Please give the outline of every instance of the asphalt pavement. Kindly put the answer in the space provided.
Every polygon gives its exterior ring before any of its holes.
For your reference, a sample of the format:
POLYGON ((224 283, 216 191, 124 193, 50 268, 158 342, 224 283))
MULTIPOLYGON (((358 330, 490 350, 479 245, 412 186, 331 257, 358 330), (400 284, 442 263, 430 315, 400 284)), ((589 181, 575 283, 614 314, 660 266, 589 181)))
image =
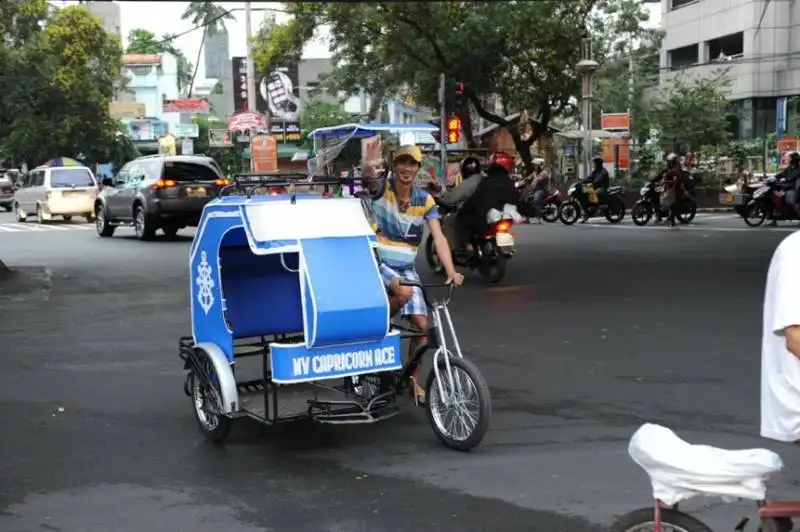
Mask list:
MULTIPOLYGON (((33 229, 0 213, 0 257, 21 273, 0 283, 0 532, 191 531, 414 531, 434 527, 439 531, 506 531, 581 532, 601 530, 620 514, 650 504, 649 480, 627 455, 627 440, 642 422, 665 424, 689 441, 733 448, 763 446, 780 452, 787 469, 770 482, 773 497, 799 497, 800 448, 758 438, 761 309, 766 269, 774 247, 796 226, 750 229, 729 213, 701 214, 693 225, 676 230, 599 222, 573 226, 531 224, 515 228, 519 249, 502 284, 489 287, 472 273, 450 305, 464 352, 485 374, 493 395, 493 423, 482 446, 470 453, 453 453, 438 444, 422 412, 410 407, 394 419, 371 426, 328 427, 306 424, 266 429, 253 422, 239 421, 226 445, 217 448, 203 440, 196 429, 177 353, 177 338, 189 332, 187 265, 190 229, 175 241, 138 242, 130 229, 120 229, 113 239, 100 239, 87 223, 55 224, 33 229)), ((732 529, 742 515, 754 516, 753 506, 696 498, 685 505, 715 529, 732 529)))

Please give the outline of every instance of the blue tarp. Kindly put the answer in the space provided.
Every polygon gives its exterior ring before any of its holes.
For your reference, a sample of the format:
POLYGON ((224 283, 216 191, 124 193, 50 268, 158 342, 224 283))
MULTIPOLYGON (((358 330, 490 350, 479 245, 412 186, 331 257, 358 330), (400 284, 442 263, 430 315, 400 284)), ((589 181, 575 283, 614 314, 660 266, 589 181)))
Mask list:
POLYGON ((439 130, 438 126, 430 124, 400 124, 378 123, 366 123, 362 124, 349 124, 319 128, 308 134, 308 138, 335 138, 352 136, 354 138, 364 138, 373 136, 379 133, 385 132, 398 134, 406 132, 435 132, 439 130))

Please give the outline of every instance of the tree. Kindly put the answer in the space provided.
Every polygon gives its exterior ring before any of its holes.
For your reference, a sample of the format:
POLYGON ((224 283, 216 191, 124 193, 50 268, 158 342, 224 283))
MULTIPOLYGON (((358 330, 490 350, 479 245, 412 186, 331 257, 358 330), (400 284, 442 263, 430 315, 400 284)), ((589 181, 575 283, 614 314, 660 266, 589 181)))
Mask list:
MULTIPOLYGON (((198 50, 196 65, 199 65, 203 48, 207 35, 212 35, 225 30, 225 21, 234 19, 231 11, 218 6, 210 1, 200 1, 196 2, 191 2, 185 11, 182 16, 182 20, 189 20, 196 26, 202 26, 203 32, 200 48, 198 50)), ((197 69, 195 68, 192 74, 189 85, 188 96, 191 97, 193 87, 197 69)))
POLYGON ((730 80, 727 70, 720 70, 710 77, 700 78, 691 78, 683 73, 676 74, 670 84, 663 89, 658 97, 648 103, 644 118, 647 127, 658 130, 663 148, 677 152, 695 150, 704 145, 725 143, 729 137, 729 118, 735 115, 729 104, 730 80))
POLYGON ((0 47, 0 71, 4 72, 0 91, 0 106, 4 110, 0 123, 0 144, 2 151, 16 160, 34 165, 58 156, 83 156, 88 164, 110 157, 119 123, 109 117, 109 103, 121 79, 122 53, 119 39, 103 31, 102 23, 81 6, 70 6, 48 14, 47 3, 39 0, 23 0, 11 3, 0 11, 0 27, 7 32, 6 40, 0 47))
POLYGON ((304 147, 308 148, 313 147, 313 142, 307 138, 308 134, 316 129, 323 127, 327 127, 351 123, 359 121, 354 115, 347 113, 341 104, 334 103, 320 99, 315 99, 304 104, 300 117, 301 121, 301 129, 304 140, 304 147))
POLYGON ((192 77, 192 72, 193 68, 186 58, 183 52, 174 45, 175 36, 171 34, 164 34, 161 39, 156 39, 155 34, 145 29, 138 28, 131 30, 128 34, 128 46, 125 53, 132 54, 157 54, 170 53, 176 57, 177 65, 177 85, 179 92, 183 92, 184 88, 188 87, 192 77))
MULTIPOLYGON (((570 2, 541 0, 534 2, 439 2, 328 4, 290 3, 287 7, 293 18, 285 24, 277 26, 267 39, 255 39, 255 58, 261 68, 298 59, 304 43, 313 38, 316 27, 327 25, 330 29, 336 69, 328 81, 330 89, 353 93, 362 90, 372 95, 374 100, 406 90, 414 95, 417 102, 431 108, 437 108, 439 76, 442 72, 465 84, 465 92, 478 115, 509 130, 524 162, 531 165, 530 147, 545 131, 551 119, 568 109, 578 92, 578 83, 572 67, 580 59, 580 38, 590 32, 590 15, 624 0, 574 0, 570 2), (494 95, 500 96, 506 111, 527 109, 535 120, 532 136, 523 139, 517 126, 507 117, 511 112, 493 113, 486 107, 486 99, 494 95)), ((466 137, 471 137, 469 114, 466 109, 461 115, 466 137)))

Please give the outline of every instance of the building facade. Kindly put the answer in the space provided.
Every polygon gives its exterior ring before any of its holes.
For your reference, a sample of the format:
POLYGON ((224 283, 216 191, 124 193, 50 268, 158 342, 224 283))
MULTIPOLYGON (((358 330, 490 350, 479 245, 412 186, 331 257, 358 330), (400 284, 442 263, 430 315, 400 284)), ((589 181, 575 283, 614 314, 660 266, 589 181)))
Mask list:
POLYGON ((156 55, 143 55, 135 54, 123 56, 124 73, 128 78, 127 90, 133 94, 135 101, 145 105, 146 116, 171 121, 174 117, 165 117, 162 108, 163 101, 176 99, 180 97, 178 87, 177 62, 176 57, 168 53, 156 55))
POLYGON ((109 33, 121 36, 121 13, 119 3, 112 1, 86 1, 83 5, 95 16, 101 19, 103 23, 104 30, 109 33))
POLYGON ((800 136, 800 40, 793 37, 800 25, 800 3, 772 0, 662 0, 662 28, 665 32, 660 59, 660 84, 666 87, 679 70, 690 76, 709 76, 721 69, 727 69, 732 81, 731 98, 740 109, 741 118, 731 123, 732 132, 739 138, 762 137, 771 133, 800 136))

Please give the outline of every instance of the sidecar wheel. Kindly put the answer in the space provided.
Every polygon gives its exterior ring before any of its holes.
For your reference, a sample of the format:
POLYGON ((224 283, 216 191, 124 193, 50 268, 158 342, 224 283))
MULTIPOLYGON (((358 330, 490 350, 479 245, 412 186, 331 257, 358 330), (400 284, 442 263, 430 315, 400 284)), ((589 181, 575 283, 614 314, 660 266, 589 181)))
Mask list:
POLYGON ((441 382, 448 400, 446 405, 443 400, 443 395, 433 369, 429 372, 426 385, 426 410, 429 421, 436 435, 446 447, 461 451, 469 451, 480 444, 489 428, 491 415, 491 400, 488 385, 477 367, 471 361, 458 357, 450 357, 450 363, 454 386, 450 384, 444 358, 440 359, 438 363, 441 382), (473 415, 463 415, 465 410, 474 410, 473 415), (450 417, 454 417, 451 424, 445 420, 450 417), (455 394, 451 396, 454 387, 455 394))
MULTIPOLYGON (((668 508, 661 508, 661 523, 663 528, 677 532, 713 532, 710 528, 701 521, 692 516, 679 511, 668 508)), ((642 532, 646 530, 653 530, 654 520, 654 509, 651 507, 638 509, 622 516, 614 523, 610 526, 610 532, 642 532)))
POLYGON ((210 382, 204 383, 193 371, 190 375, 188 384, 190 389, 194 410, 195 418, 201 433, 209 440, 219 444, 229 436, 232 424, 232 419, 220 413, 222 402, 222 396, 213 364, 205 353, 197 353, 199 363, 208 376, 210 382))

